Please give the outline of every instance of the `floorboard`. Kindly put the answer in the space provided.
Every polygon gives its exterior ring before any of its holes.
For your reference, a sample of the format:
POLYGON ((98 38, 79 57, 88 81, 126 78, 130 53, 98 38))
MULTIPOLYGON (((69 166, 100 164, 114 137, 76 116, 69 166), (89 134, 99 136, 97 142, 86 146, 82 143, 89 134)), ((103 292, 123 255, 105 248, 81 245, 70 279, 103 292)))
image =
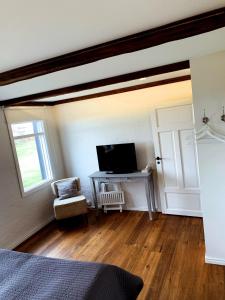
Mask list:
POLYGON ((149 222, 147 212, 126 212, 120 213, 116 212, 100 216, 97 221, 91 214, 87 225, 82 219, 73 219, 61 224, 53 222, 21 245, 15 250, 53 257, 80 260, 102 262, 116 265, 142 277, 144 281, 144 287, 138 299, 143 300, 202 300, 225 299, 225 267, 205 264, 204 259, 205 252, 202 220, 198 218, 165 215, 159 214, 156 220, 149 222))

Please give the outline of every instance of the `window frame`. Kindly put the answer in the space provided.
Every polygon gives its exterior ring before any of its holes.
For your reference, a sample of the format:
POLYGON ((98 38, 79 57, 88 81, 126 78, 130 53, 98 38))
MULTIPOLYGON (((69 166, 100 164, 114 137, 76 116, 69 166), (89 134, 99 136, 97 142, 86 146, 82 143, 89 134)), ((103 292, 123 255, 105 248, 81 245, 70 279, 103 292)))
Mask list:
POLYGON ((53 164, 49 149, 50 149, 49 144, 48 132, 47 130, 46 121, 42 119, 33 119, 31 120, 27 120, 16 122, 12 122, 8 125, 11 143, 15 164, 17 176, 21 193, 22 197, 25 197, 31 195, 31 194, 48 186, 54 179, 53 164), (34 137, 35 139, 35 136, 44 136, 46 150, 47 148, 48 162, 50 167, 51 177, 43 180, 39 183, 26 190, 24 188, 21 171, 20 168, 18 156, 17 154, 15 140, 18 140, 24 138, 30 137, 34 137), (13 134, 12 125, 15 124, 29 123, 33 123, 34 122, 42 122, 43 129, 43 133, 36 133, 24 135, 20 137, 14 137, 13 134))

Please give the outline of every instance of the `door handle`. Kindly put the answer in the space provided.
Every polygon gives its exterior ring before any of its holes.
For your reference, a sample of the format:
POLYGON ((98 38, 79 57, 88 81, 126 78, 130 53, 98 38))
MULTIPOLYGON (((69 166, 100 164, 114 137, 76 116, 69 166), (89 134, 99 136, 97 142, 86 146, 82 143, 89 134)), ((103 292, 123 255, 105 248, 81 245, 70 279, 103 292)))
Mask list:
POLYGON ((157 164, 160 164, 160 161, 163 159, 157 156, 155 159, 156 159, 157 164))

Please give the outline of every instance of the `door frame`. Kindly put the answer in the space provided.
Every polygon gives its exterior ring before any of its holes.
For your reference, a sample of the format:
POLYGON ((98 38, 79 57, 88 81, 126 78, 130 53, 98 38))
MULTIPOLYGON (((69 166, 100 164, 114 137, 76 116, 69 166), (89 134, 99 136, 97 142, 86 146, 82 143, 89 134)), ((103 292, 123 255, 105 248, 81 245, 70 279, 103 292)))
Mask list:
MULTIPOLYGON (((164 213, 166 213, 165 201, 165 194, 162 188, 164 185, 164 180, 162 174, 162 164, 160 164, 160 172, 159 173, 156 165, 156 169, 157 187, 158 193, 157 193, 159 198, 158 200, 159 208, 161 208, 161 212, 164 213)), ((154 147, 154 153, 156 158, 157 156, 162 157, 161 150, 159 146, 157 135, 157 128, 156 123, 157 125, 157 119, 156 110, 161 108, 160 106, 159 108, 155 108, 151 113, 151 120, 152 132, 154 147)))
MULTIPOLYGON (((178 104, 165 106, 161 106, 157 107, 150 113, 153 139, 155 153, 155 157, 160 156, 158 157, 162 158, 162 154, 159 141, 157 123, 158 125, 157 114, 157 110, 162 109, 166 109, 185 106, 189 105, 192 106, 193 122, 194 122, 194 118, 193 105, 190 101, 186 103, 178 104)), ((166 192, 164 191, 165 185, 163 174, 163 164, 161 163, 157 166, 156 164, 156 171, 157 193, 157 198, 158 206, 159 210, 161 207, 161 212, 166 214, 170 214, 166 206, 166 192)), ((196 211, 193 210, 193 212, 190 211, 190 216, 196 216, 201 217, 203 213, 196 211)), ((197 149, 195 149, 196 153, 196 161, 198 167, 198 160, 197 149)), ((200 194, 200 186, 195 192, 196 194, 200 194)), ((197 168, 198 179, 200 183, 200 181, 199 174, 199 170, 197 166, 197 168)), ((178 154, 181 161, 181 154, 179 149, 178 154)), ((185 128, 185 125, 183 129, 190 129, 190 127, 185 128)), ((187 191, 186 193, 187 195, 191 192, 187 191)), ((188 212, 187 210, 187 215, 189 215, 188 212)), ((194 124, 193 125, 192 124, 194 130, 194 124)), ((179 212, 178 210, 178 214, 179 216, 179 212)), ((180 215, 182 215, 181 212, 180 215)), ((168 131, 170 130, 169 128, 168 131)))

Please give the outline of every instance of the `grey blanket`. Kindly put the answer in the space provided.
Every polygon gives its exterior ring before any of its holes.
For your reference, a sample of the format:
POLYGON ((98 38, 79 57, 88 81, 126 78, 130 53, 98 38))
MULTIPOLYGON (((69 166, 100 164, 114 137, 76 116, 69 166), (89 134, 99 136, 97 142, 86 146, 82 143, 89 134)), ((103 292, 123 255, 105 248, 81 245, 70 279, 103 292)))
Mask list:
POLYGON ((139 277, 135 276, 124 270, 115 266, 103 264, 84 262, 66 260, 43 257, 29 254, 6 250, 0 250, 0 300, 13 300, 50 299, 54 300, 59 299, 72 300, 115 300, 136 299, 143 285, 142 281, 139 277))

